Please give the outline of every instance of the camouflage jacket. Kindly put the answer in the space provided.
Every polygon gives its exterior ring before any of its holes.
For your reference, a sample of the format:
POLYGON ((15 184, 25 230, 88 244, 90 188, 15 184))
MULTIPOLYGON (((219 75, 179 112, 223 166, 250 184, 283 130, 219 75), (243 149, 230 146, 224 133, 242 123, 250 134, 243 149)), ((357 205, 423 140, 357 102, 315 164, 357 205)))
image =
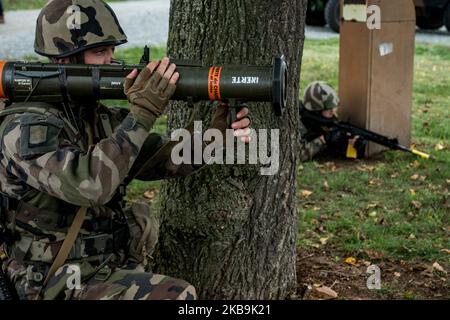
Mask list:
POLYGON ((313 159, 313 157, 322 152, 327 148, 326 144, 319 138, 324 133, 321 128, 315 128, 309 123, 302 118, 302 113, 306 110, 304 106, 302 101, 299 102, 300 108, 300 126, 299 130, 300 138, 300 162, 309 161, 313 159), (316 129, 320 129, 319 133, 316 129))
POLYGON ((74 259, 108 253, 98 251, 95 247, 105 248, 112 241, 109 237, 95 235, 115 232, 114 225, 122 219, 117 212, 121 204, 118 190, 125 180, 130 181, 134 178, 146 180, 153 180, 190 174, 198 168, 190 165, 174 165, 169 158, 173 144, 161 135, 148 132, 137 123, 133 115, 124 109, 113 109, 98 105, 78 107, 72 110, 96 110, 89 116, 76 113, 70 121, 63 111, 38 103, 15 104, 6 109, 16 108, 12 113, 1 119, 0 132, 1 142, 0 165, 0 182, 1 192, 10 198, 20 200, 19 209, 8 212, 14 216, 8 216, 9 226, 19 232, 22 238, 14 246, 19 248, 14 258, 20 261, 25 260, 51 262, 61 244, 79 206, 86 206, 91 209, 79 235, 89 239, 79 244, 79 250, 73 249, 70 257, 74 259), (95 241, 97 245, 87 248, 88 244, 95 241))
POLYGON ((300 120, 300 161, 305 162, 303 161, 308 161, 314 159, 312 158, 326 149, 326 144, 321 140, 319 136, 317 136, 311 139, 308 135, 308 130, 300 120))

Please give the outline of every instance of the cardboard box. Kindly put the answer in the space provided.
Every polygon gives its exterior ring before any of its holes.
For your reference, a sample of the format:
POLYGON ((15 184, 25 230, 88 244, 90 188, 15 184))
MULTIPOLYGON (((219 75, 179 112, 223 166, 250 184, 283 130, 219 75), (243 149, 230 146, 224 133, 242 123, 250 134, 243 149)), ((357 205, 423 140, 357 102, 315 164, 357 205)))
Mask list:
MULTIPOLYGON (((341 0, 341 18, 339 81, 339 92, 341 103, 339 115, 342 120, 349 121, 353 124, 392 137, 397 137, 401 143, 409 147, 411 139, 411 120, 415 34, 415 12, 413 0, 341 0), (367 24, 367 8, 372 5, 376 5, 380 8, 381 16, 381 29, 370 29, 367 24)), ((372 143, 367 148, 367 156, 377 153, 385 148, 372 143)))

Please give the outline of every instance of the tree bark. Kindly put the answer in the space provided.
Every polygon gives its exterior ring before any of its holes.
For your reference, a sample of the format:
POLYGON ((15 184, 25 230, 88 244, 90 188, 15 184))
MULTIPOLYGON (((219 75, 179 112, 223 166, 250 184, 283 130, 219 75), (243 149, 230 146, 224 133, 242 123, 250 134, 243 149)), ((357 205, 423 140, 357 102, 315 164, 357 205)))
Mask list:
MULTIPOLYGON (((213 299, 283 299, 296 290, 296 245, 297 223, 296 196, 296 177, 298 129, 298 103, 300 68, 303 49, 306 0, 171 0, 168 51, 170 57, 200 61, 206 64, 241 64, 264 65, 271 64, 274 55, 284 54, 288 65, 287 109, 282 117, 276 117, 269 103, 249 103, 253 128, 280 129, 279 172, 273 176, 261 176, 257 165, 212 165, 191 176, 163 182, 161 194, 161 229, 156 268, 160 272, 187 280, 195 286, 200 298, 213 299)), ((169 130, 185 125, 190 113, 185 103, 172 103, 169 115, 169 130)), ((202 119, 210 119, 211 109, 210 104, 201 104, 195 110, 202 119)))

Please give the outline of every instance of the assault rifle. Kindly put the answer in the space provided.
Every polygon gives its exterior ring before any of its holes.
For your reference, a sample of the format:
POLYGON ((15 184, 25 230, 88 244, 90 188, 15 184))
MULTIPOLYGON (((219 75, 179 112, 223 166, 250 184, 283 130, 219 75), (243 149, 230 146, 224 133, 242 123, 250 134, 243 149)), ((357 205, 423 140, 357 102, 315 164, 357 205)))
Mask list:
POLYGON ((331 129, 337 129, 348 133, 352 136, 359 136, 367 140, 386 147, 393 150, 398 150, 406 152, 411 153, 425 159, 430 159, 433 157, 428 154, 415 149, 415 147, 409 148, 400 144, 397 138, 391 138, 387 137, 375 132, 360 128, 351 124, 347 122, 337 120, 332 118, 330 119, 312 113, 312 112, 305 110, 301 115, 303 119, 306 119, 321 126, 327 127, 331 129))

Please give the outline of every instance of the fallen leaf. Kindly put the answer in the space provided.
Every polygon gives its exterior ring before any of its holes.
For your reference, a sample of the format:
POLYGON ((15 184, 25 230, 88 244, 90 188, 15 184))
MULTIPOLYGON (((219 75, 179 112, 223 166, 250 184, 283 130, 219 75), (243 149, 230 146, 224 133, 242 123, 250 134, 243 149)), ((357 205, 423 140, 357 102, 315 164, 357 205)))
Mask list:
POLYGON ((336 299, 338 296, 337 292, 330 288, 325 286, 320 286, 322 287, 315 287, 315 291, 323 297, 323 298, 328 299, 336 299))
POLYGON ((369 261, 363 261, 363 264, 368 267, 369 266, 373 264, 369 261))
POLYGON ((323 185, 326 190, 330 190, 328 189, 330 188, 328 182, 325 180, 323 184, 323 185))
POLYGON ((446 274, 447 273, 441 265, 437 262, 436 262, 434 263, 433 263, 432 267, 434 268, 432 269, 446 274))
POLYGON ((435 145, 434 149, 438 151, 440 151, 446 148, 445 147, 443 144, 439 143, 435 145))
POLYGON ((325 165, 326 168, 331 169, 331 171, 335 171, 336 170, 336 166, 334 162, 326 162, 325 165))
POLYGON ((307 198, 313 194, 313 192, 308 190, 302 190, 301 192, 301 196, 305 198, 307 198))
POLYGON ((370 203, 369 205, 368 203, 367 209, 375 208, 379 206, 378 205, 377 203, 370 203))
POLYGON ((420 162, 417 160, 416 160, 409 165, 411 167, 412 167, 416 168, 420 166, 420 162))
POLYGON ((422 204, 418 201, 413 200, 411 203, 416 209, 420 209, 422 206, 422 204))
POLYGON ((433 276, 432 272, 428 269, 425 270, 421 272, 420 273, 421 276, 429 277, 429 278, 433 277, 433 276))
POLYGON ((441 249, 440 251, 445 253, 450 254, 450 250, 448 249, 441 249))
POLYGON ((152 200, 154 199, 158 191, 158 189, 156 188, 151 188, 145 192, 144 195, 145 198, 152 200))
POLYGON ((412 240, 416 239, 415 235, 414 234, 410 234, 408 238, 408 239, 412 240))
POLYGON ((357 262, 356 264, 357 261, 356 258, 352 257, 349 257, 347 258, 343 261, 347 264, 356 266, 357 262))
POLYGON ((329 238, 327 237, 322 237, 324 238, 320 238, 319 240, 322 245, 326 245, 327 242, 329 238))
POLYGON ((409 178, 412 180, 418 180, 419 178, 419 174, 414 174, 409 178))
POLYGON ((384 254, 380 252, 374 250, 368 249, 364 250, 366 254, 367 254, 369 258, 373 259, 377 259, 378 260, 383 258, 384 256, 384 254))
POLYGON ((378 186, 382 184, 382 181, 379 179, 373 179, 369 181, 369 185, 373 185, 378 186))
POLYGON ((401 273, 397 272, 394 272, 394 276, 399 277, 401 276, 401 273))
POLYGON ((373 211, 368 214, 370 217, 376 217, 377 216, 377 212, 375 211, 373 211))
POLYGON ((370 172, 374 170, 375 170, 376 167, 375 166, 365 165, 361 165, 357 167, 357 170, 364 172, 370 172))
POLYGON ((409 189, 409 191, 411 194, 411 195, 415 196, 416 194, 415 190, 413 189, 409 189))

